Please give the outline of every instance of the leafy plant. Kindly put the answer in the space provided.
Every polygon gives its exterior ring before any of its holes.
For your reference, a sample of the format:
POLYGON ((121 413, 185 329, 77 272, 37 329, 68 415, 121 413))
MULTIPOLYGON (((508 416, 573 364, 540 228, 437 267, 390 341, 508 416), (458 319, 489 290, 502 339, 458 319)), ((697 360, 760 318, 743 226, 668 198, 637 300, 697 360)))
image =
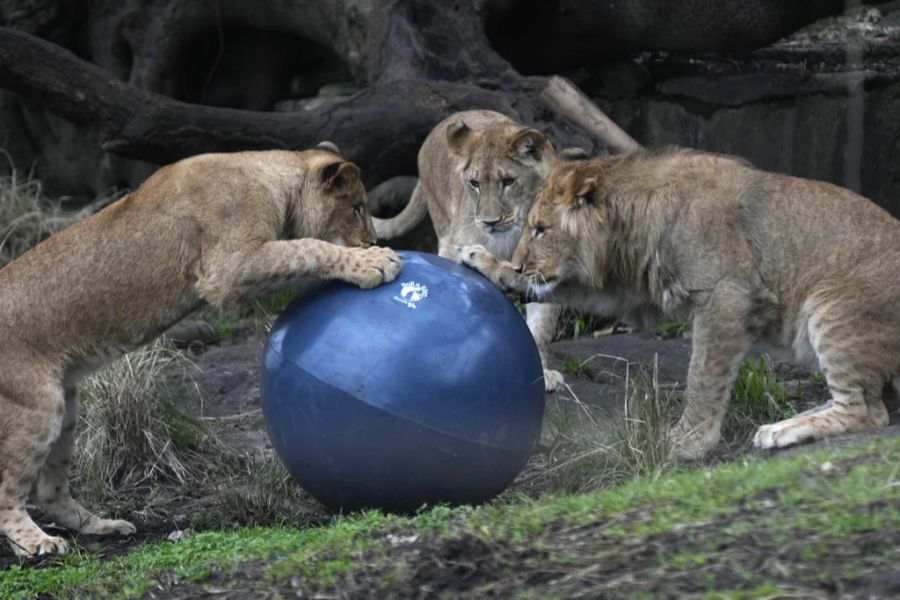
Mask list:
POLYGON ((726 433, 737 436, 747 433, 760 425, 785 419, 793 416, 795 412, 789 401, 791 394, 788 386, 775 372, 769 359, 765 356, 760 356, 757 360, 747 359, 741 363, 731 396, 731 401, 723 426, 726 433))

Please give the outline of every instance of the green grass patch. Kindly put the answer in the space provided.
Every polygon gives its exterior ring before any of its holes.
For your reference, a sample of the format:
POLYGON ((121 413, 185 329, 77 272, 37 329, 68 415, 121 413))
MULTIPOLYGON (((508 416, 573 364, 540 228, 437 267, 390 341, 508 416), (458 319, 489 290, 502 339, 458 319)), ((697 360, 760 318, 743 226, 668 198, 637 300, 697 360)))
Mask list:
POLYGON ((681 336, 690 328, 690 322, 686 320, 679 320, 677 321, 666 321, 660 322, 657 326, 657 333, 664 336, 681 336))
POLYGON ((291 300, 304 289, 304 285, 285 289, 271 294, 239 302, 222 307, 210 305, 205 305, 197 312, 196 317, 213 325, 220 337, 228 337, 239 327, 244 327, 248 326, 260 331, 266 331, 291 300))
POLYGON ((589 334, 601 328, 612 321, 611 319, 595 315, 590 313, 585 313, 571 308, 567 308, 562 311, 557 327, 556 340, 569 339, 577 339, 582 336, 589 334))
POLYGON ((562 367, 562 371, 566 374, 574 376, 588 376, 589 372, 587 365, 588 361, 576 356, 567 356, 563 358, 562 367))
POLYGON ((159 542, 142 546, 125 555, 105 560, 88 552, 65 557, 46 568, 15 566, 0 576, 0 598, 23 598, 46 592, 61 597, 93 596, 136 597, 156 586, 227 584, 247 589, 296 591, 325 595, 357 590, 388 596, 408 589, 424 571, 435 585, 451 585, 454 593, 514 595, 528 588, 539 597, 551 592, 564 596, 579 590, 653 595, 667 589, 675 593, 714 593, 723 597, 752 597, 764 590, 797 589, 819 591, 849 585, 868 570, 893 564, 900 553, 896 532, 900 531, 900 474, 894 460, 900 450, 900 436, 863 440, 851 446, 773 459, 747 457, 713 467, 681 467, 659 477, 635 479, 619 487, 589 494, 549 495, 537 499, 495 503, 477 508, 432 508, 410 517, 368 512, 334 519, 330 524, 301 529, 285 526, 190 534, 177 543, 159 542), (623 574, 631 574, 626 587, 621 583, 623 574), (860 555, 859 543, 868 549, 860 555))
POLYGON ((763 355, 755 359, 746 359, 741 364, 731 396, 731 400, 723 425, 723 429, 727 435, 738 437, 746 436, 758 426, 789 418, 796 413, 790 402, 791 388, 775 373, 770 359, 763 355))

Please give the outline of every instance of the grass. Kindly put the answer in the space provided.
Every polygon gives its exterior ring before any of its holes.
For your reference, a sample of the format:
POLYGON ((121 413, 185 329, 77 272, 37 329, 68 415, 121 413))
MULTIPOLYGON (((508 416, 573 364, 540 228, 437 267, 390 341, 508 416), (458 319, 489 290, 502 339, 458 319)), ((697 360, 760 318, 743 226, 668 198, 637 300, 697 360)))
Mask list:
POLYGON ((79 496, 102 510, 111 506, 123 512, 137 508, 134 503, 140 500, 142 509, 163 510, 193 494, 201 499, 190 516, 190 526, 202 529, 220 529, 243 525, 320 522, 324 511, 293 481, 273 454, 248 455, 223 443, 215 419, 199 420, 184 412, 184 380, 189 378, 190 364, 182 354, 161 339, 127 355, 84 381, 80 389, 81 427, 76 443, 76 482, 79 496))
POLYGON ((567 339, 577 339, 584 335, 590 334, 610 323, 611 319, 603 317, 569 308, 564 308, 560 317, 557 327, 556 340, 567 339))
POLYGON ((219 337, 227 337, 234 334, 239 328, 247 328, 260 332, 267 332, 271 327, 277 316, 298 293, 303 287, 295 288, 289 288, 264 296, 231 304, 224 307, 205 305, 197 312, 196 317, 213 325, 216 329, 219 337))
POLYGON ((657 326, 657 333, 664 336, 680 336, 690 329, 690 322, 686 320, 680 320, 676 321, 666 321, 660 322, 657 326))
POLYGON ((61 558, 45 569, 11 568, 0 579, 0 598, 23 598, 46 592, 62 597, 88 596, 135 597, 152 590, 200 591, 206 586, 305 595, 415 596, 427 589, 453 596, 532 594, 537 597, 705 594, 715 592, 718 597, 753 597, 762 594, 824 595, 837 587, 850 595, 869 573, 892 569, 900 554, 900 470, 893 459, 900 450, 900 437, 889 436, 858 441, 853 445, 769 460, 753 456, 707 468, 679 468, 658 477, 635 479, 616 488, 585 494, 555 494, 535 500, 457 508, 435 507, 410 518, 368 512, 337 518, 327 525, 300 529, 285 525, 188 534, 179 542, 150 543, 125 555, 106 559, 87 553, 61 558))
POLYGON ((756 359, 745 359, 740 366, 723 425, 723 430, 726 435, 740 439, 745 438, 761 425, 789 418, 796 412, 790 402, 791 391, 786 383, 777 375, 769 358, 762 354, 756 359))
POLYGON ((56 231, 89 214, 111 201, 112 197, 101 198, 80 209, 66 209, 64 200, 50 200, 43 196, 40 184, 37 180, 21 176, 14 170, 10 175, 0 176, 0 268, 18 255, 35 245, 56 231))
POLYGON ((565 356, 562 363, 562 371, 566 374, 576 376, 589 376, 589 370, 587 366, 589 361, 576 356, 565 356))
MULTIPOLYGON (((626 398, 621 414, 606 414, 578 400, 550 398, 545 417, 544 451, 531 461, 533 470, 521 491, 532 496, 550 490, 585 492, 609 487, 639 477, 657 477, 672 467, 667 431, 680 413, 684 401, 683 394, 670 388, 661 388, 654 370, 631 364, 624 384, 626 398)), ((723 443, 716 457, 732 457, 747 450, 749 437, 760 425, 788 418, 795 414, 790 387, 777 373, 767 356, 747 360, 740 366, 723 427, 723 443)), ((568 375, 587 376, 590 359, 567 355, 563 360, 562 369, 568 375)))
POLYGON ((326 513, 291 477, 277 458, 271 453, 262 458, 232 458, 223 469, 219 469, 212 481, 215 501, 212 505, 192 515, 190 522, 192 529, 230 529, 236 525, 251 526, 320 523, 326 513))
POLYGON ((167 380, 180 370, 185 371, 187 367, 182 355, 160 340, 129 354, 85 379, 80 385, 80 427, 75 449, 77 481, 81 492, 101 498, 114 490, 147 483, 166 482, 183 485, 192 477, 185 456, 196 455, 207 438, 201 425, 178 409, 175 388, 166 385, 167 380))
POLYGON ((654 477, 670 468, 672 463, 668 457, 670 450, 666 433, 677 399, 673 392, 661 388, 655 373, 635 367, 626 378, 626 391, 622 414, 610 415, 578 401, 554 400, 549 403, 545 415, 545 451, 532 461, 533 472, 530 476, 529 485, 522 490, 533 494, 549 490, 581 492, 605 488, 642 476, 654 477))

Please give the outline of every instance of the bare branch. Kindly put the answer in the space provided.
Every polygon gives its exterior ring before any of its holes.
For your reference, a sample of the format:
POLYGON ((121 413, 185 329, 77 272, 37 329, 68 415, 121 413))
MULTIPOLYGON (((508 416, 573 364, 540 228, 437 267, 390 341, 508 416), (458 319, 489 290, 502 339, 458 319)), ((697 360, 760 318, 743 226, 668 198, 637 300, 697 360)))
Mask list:
POLYGON ((567 80, 559 76, 551 76, 540 97, 548 107, 571 121, 591 134, 604 143, 614 152, 625 152, 637 149, 642 146, 617 125, 586 96, 567 80))

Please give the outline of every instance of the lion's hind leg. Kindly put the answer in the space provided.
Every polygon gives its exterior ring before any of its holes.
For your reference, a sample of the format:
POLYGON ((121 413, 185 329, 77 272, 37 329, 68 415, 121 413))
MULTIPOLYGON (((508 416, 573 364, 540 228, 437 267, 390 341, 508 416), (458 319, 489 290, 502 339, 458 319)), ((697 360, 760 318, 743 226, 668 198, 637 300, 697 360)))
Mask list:
POLYGON ((72 498, 69 487, 68 476, 68 469, 72 456, 77 418, 77 399, 74 387, 65 390, 66 407, 59 437, 53 445, 39 475, 35 491, 35 499, 44 512, 62 526, 87 534, 110 534, 114 533, 125 535, 135 532, 135 527, 127 521, 101 518, 91 513, 72 498))
POLYGON ((832 296, 829 302, 823 302, 812 312, 808 321, 810 340, 826 378, 832 399, 821 406, 782 421, 760 427, 753 440, 753 446, 765 449, 778 448, 843 434, 871 430, 886 426, 890 420, 884 400, 885 385, 896 365, 892 364, 900 354, 900 345, 894 337, 895 331, 890 325, 890 312, 883 314, 855 306, 851 302, 842 307, 832 296), (865 321, 860 315, 869 315, 865 321))
POLYGON ((48 535, 36 525, 26 511, 27 498, 61 429, 64 403, 62 387, 39 377, 29 378, 36 373, 31 370, 14 377, 2 377, 5 373, 0 374, 0 534, 5 535, 12 550, 19 556, 67 552, 67 543, 62 538, 48 535))

